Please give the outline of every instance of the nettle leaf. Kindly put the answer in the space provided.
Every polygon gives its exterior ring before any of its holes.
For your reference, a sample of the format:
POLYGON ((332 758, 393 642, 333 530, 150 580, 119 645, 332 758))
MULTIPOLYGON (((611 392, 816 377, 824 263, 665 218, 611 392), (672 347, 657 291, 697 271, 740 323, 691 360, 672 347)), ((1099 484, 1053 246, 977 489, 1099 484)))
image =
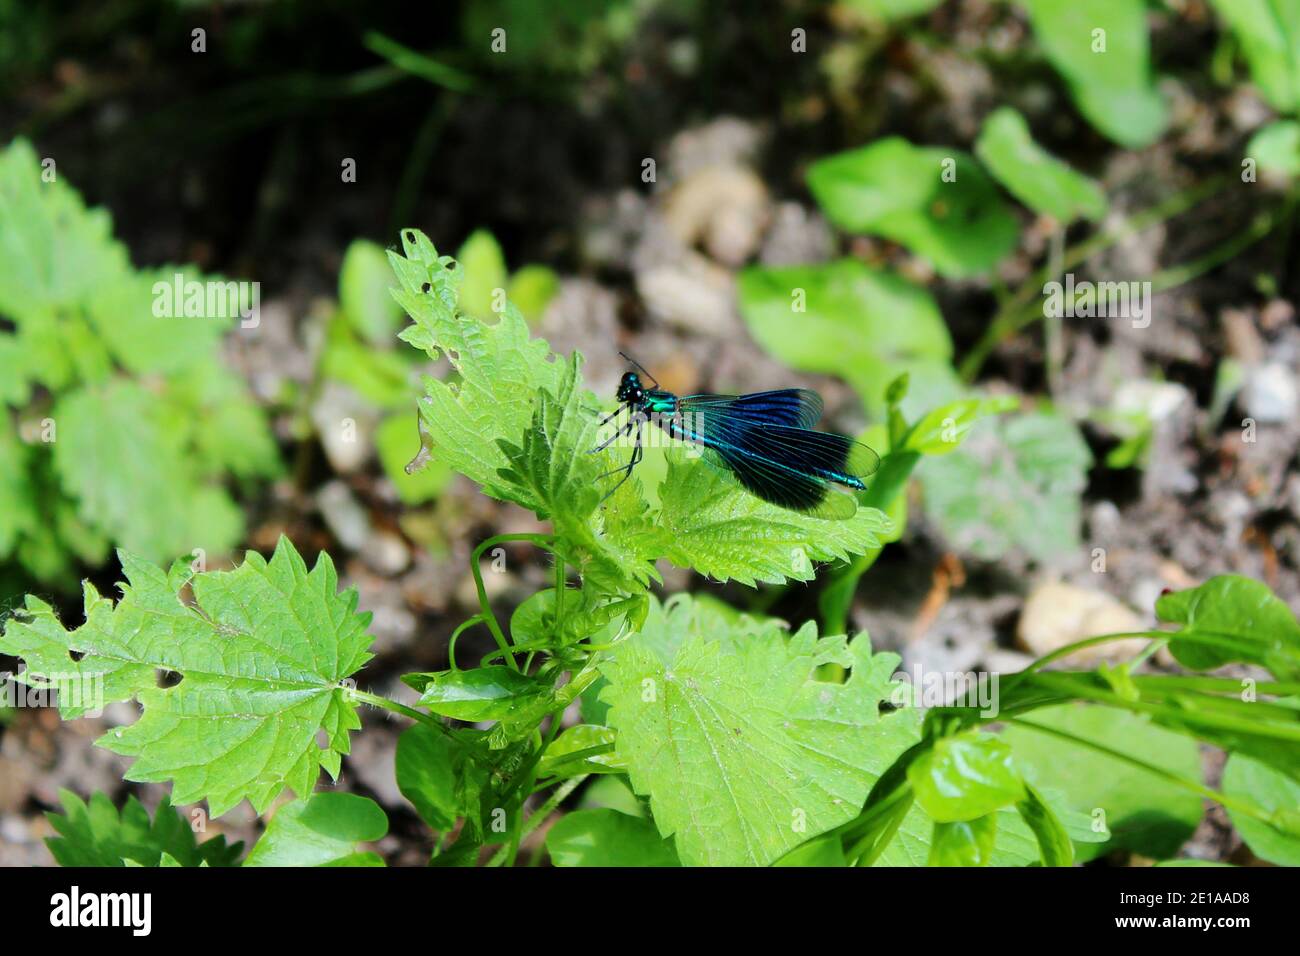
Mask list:
POLYGON ((76 503, 81 520, 148 560, 161 561, 200 547, 217 554, 229 549, 241 536, 243 523, 239 508, 221 486, 203 481, 187 452, 184 422, 168 417, 155 395, 142 385, 121 378, 101 387, 81 387, 68 392, 56 403, 52 415, 58 429, 52 457, 62 488, 76 503))
POLYGON ((1017 767, 1040 792, 1051 788, 1064 793, 1069 807, 1109 827, 1110 841, 1079 848, 1078 858, 1085 861, 1122 847, 1157 858, 1173 855, 1197 827, 1203 813, 1203 801, 1198 795, 1128 763, 1026 726, 1027 721, 1041 724, 1128 754, 1190 780, 1201 779, 1201 759, 1194 738, 1155 726, 1140 716, 1111 708, 1082 705, 1066 705, 1036 710, 1021 723, 1007 727, 999 736, 1011 745, 1017 767))
POLYGON ((1230 662, 1243 662, 1257 664, 1268 669, 1280 680, 1293 680, 1300 676, 1300 624, 1287 605, 1261 582, 1235 575, 1222 575, 1210 579, 1198 587, 1163 595, 1156 602, 1157 616, 1163 621, 1183 625, 1180 629, 1170 633, 1170 652, 1184 665, 1192 669, 1209 670, 1230 662))
POLYGON ((344 792, 321 792, 277 809, 262 835, 249 853, 245 866, 299 867, 304 866, 384 866, 383 860, 376 853, 358 850, 357 845, 381 840, 388 831, 388 820, 383 810, 372 799, 344 792))
POLYGON ((661 509, 655 516, 656 550, 678 566, 687 567, 720 581, 734 580, 752 586, 758 581, 777 584, 789 580, 807 581, 815 576, 812 562, 842 560, 877 546, 892 527, 887 515, 877 509, 863 506, 848 520, 825 520, 773 505, 745 491, 738 481, 703 462, 670 458, 668 475, 660 490, 661 509))
MULTIPOLYGON (((22 658, 27 666, 20 680, 57 675, 103 693, 99 704, 136 698, 144 708, 138 722, 106 733, 97 743, 114 752, 137 758, 126 779, 147 782, 173 781, 173 800, 181 804, 207 799, 213 816, 219 816, 247 797, 259 813, 287 787, 300 796, 311 793, 322 767, 336 777, 342 755, 348 752, 348 732, 361 726, 354 704, 341 684, 369 660, 368 614, 356 613, 356 590, 339 593, 335 568, 324 552, 311 572, 288 540, 282 537, 270 562, 251 551, 236 570, 192 575, 180 561, 170 575, 124 551, 119 555, 129 583, 116 605, 85 584, 85 623, 68 632, 47 603, 28 595, 24 612, 7 622, 0 651, 22 658), (179 685, 158 687, 158 672, 178 674, 179 685), (192 587, 196 606, 185 605, 179 593, 187 583, 192 587)), ((65 718, 81 716, 92 703, 61 707, 65 718)))
POLYGON ((1104 216, 1107 208, 1107 198, 1099 185, 1042 149, 1033 139, 1024 117, 1012 107, 1001 107, 986 118, 975 146, 975 153, 997 180, 1013 195, 1031 209, 1052 217, 1063 227, 1079 217, 1097 221, 1104 216))
POLYGON ((872 655, 865 634, 847 645, 844 637, 818 639, 811 623, 792 636, 766 629, 734 641, 696 634, 685 635, 669 664, 634 637, 601 669, 611 683, 601 696, 610 705, 609 723, 617 729, 617 753, 626 763, 634 791, 648 796, 661 835, 673 837, 680 860, 687 865, 767 865, 806 840, 854 818, 876 777, 918 736, 914 714, 905 710, 882 716, 878 705, 891 695, 890 676, 899 660, 891 654, 872 655), (820 663, 843 660, 846 652, 852 655, 852 671, 846 684, 823 683, 813 677, 820 663))
POLYGON ((953 344, 942 316, 930 292, 898 276, 850 258, 821 265, 772 268, 749 267, 739 275, 738 288, 741 312, 758 342, 770 353, 796 370, 837 375, 853 385, 873 417, 885 410, 884 389, 901 373, 908 374, 912 386, 905 407, 913 412, 956 397, 960 388, 951 366, 953 344))
POLYGON ((1293 0, 1211 0, 1212 4, 1240 40, 1254 82, 1270 105, 1281 113, 1294 113, 1300 105, 1300 23, 1300 10, 1293 0))
POLYGON ((563 867, 672 867, 681 865, 671 841, 661 838, 651 822, 610 809, 589 809, 567 813, 547 831, 546 844, 553 865, 563 867))
POLYGON ((850 232, 879 235, 901 243, 932 262, 941 275, 958 278, 988 273, 1015 247, 1018 237, 1018 223, 989 177, 972 157, 957 149, 917 146, 900 137, 887 137, 861 148, 822 158, 810 167, 807 178, 810 191, 828 218, 838 227, 850 232))
POLYGON ((1168 123, 1168 109, 1152 78, 1146 4, 1141 0, 1072 0, 1067 4, 1054 0, 1016 0, 1027 12, 1037 39, 1050 63, 1065 79, 1080 111, 1095 128, 1118 144, 1134 149, 1154 143, 1168 123))
POLYGON ((999 420, 973 432, 957 452, 929 460, 918 471, 927 513, 937 524, 954 548, 984 560, 997 560, 1017 546, 1036 559, 1047 560, 1078 548, 1082 496, 1092 456, 1076 425, 1056 413, 1037 412, 999 420))
POLYGON ((48 812, 44 815, 59 836, 46 839, 46 844, 61 867, 118 867, 126 865, 153 867, 164 865, 189 866, 233 866, 237 863, 243 844, 227 845, 223 835, 198 844, 190 824, 171 805, 167 797, 163 796, 151 822, 148 812, 135 796, 130 796, 119 814, 106 794, 96 791, 87 804, 69 790, 61 789, 59 794, 64 810, 63 814, 48 812))
POLYGON ((550 350, 545 341, 531 338, 522 315, 510 305, 491 326, 456 308, 463 271, 452 259, 440 256, 422 232, 403 229, 404 257, 390 251, 389 258, 402 286, 393 295, 416 324, 400 333, 403 339, 436 359, 444 353, 458 377, 448 381, 426 378, 426 393, 419 404, 420 416, 436 457, 481 485, 486 494, 544 512, 548 504, 501 475, 511 464, 500 442, 519 447, 532 423, 540 389, 557 393, 566 366, 549 361, 550 350))

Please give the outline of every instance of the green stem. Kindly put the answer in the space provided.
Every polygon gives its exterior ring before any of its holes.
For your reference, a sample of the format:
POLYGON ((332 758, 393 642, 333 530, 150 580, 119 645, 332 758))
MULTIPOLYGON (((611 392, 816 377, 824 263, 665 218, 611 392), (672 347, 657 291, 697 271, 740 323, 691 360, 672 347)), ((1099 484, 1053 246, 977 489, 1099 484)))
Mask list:
POLYGON ((483 623, 483 618, 482 614, 476 614, 458 626, 453 632, 449 640, 448 647, 448 656, 450 669, 454 671, 459 670, 455 658, 455 647, 457 640, 463 631, 478 623, 483 623))
POLYGON ((349 689, 348 693, 354 699, 410 718, 419 722, 435 728, 444 733, 450 733, 449 729, 437 718, 431 715, 384 697, 355 689, 349 689))
POLYGON ((524 824, 516 840, 512 841, 511 847, 502 847, 488 863, 489 866, 512 865, 517 852, 518 844, 546 820, 553 811, 590 775, 584 774, 569 779, 558 788, 536 812, 532 814, 524 824))
POLYGON ((494 615, 488 602, 480 564, 482 556, 488 549, 498 544, 515 541, 529 541, 540 547, 551 550, 554 540, 554 536, 526 533, 496 535, 488 538, 477 547, 472 554, 470 562, 483 619, 504 655, 507 664, 512 670, 519 671, 519 666, 511 651, 510 645, 494 615))

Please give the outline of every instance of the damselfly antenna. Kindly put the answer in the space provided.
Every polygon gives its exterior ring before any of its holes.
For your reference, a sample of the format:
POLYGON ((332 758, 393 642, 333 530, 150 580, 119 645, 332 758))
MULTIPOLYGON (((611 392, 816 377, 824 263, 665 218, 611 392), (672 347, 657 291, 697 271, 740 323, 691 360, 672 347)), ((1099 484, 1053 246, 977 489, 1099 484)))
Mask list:
POLYGON ((658 389, 660 387, 658 382, 648 370, 638 362, 625 353, 620 351, 619 354, 649 378, 654 388, 658 389))

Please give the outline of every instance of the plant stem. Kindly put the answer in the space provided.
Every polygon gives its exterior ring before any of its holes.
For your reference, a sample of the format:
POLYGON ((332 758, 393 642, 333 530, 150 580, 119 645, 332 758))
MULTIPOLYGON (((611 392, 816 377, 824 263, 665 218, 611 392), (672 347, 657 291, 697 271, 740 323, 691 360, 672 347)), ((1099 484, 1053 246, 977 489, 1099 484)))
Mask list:
POLYGON ((507 664, 512 670, 519 671, 519 667, 511 651, 511 647, 493 613, 488 602, 480 564, 482 556, 489 548, 499 544, 514 541, 529 541, 540 547, 551 550, 554 540, 554 536, 526 533, 516 533, 493 536, 483 541, 473 552, 471 558, 471 569, 474 579, 483 619, 504 655, 507 664))
POLYGON ((348 689, 349 695, 356 700, 408 717, 419 722, 435 728, 444 733, 449 733, 449 729, 438 719, 432 715, 417 710, 388 698, 355 689, 348 689))

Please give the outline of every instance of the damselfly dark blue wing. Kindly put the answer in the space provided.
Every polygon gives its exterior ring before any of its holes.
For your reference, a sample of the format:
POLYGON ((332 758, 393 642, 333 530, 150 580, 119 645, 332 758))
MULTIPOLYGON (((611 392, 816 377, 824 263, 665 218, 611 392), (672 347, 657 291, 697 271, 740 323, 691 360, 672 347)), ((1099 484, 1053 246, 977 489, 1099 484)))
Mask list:
POLYGON ((822 410, 819 396, 803 390, 784 390, 743 396, 691 396, 680 400, 678 408, 688 434, 713 451, 748 491, 765 500, 787 508, 836 519, 850 517, 857 509, 853 499, 830 489, 832 482, 856 490, 864 487, 862 479, 875 472, 880 459, 870 448, 842 435, 811 430, 801 423, 814 423, 822 410))

